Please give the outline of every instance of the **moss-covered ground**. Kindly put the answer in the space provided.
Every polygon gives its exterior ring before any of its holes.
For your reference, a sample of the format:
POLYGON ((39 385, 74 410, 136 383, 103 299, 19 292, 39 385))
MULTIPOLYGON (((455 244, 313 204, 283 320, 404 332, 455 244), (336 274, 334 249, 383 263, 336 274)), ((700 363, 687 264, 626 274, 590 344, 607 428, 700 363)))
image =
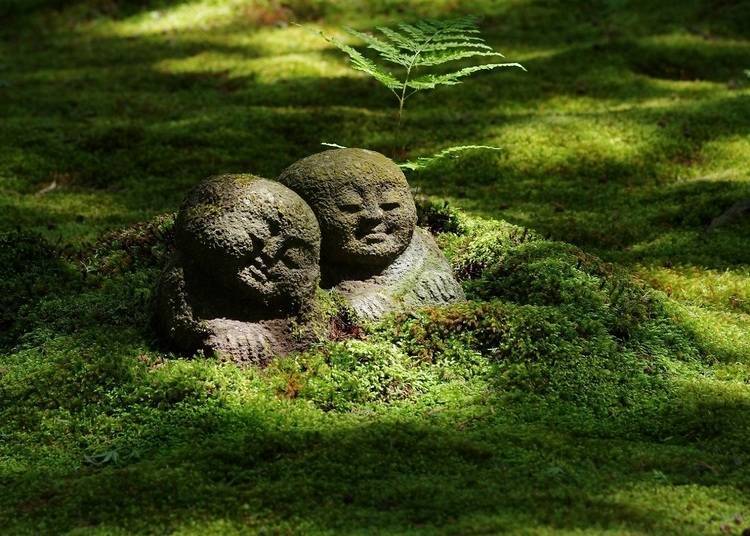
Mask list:
POLYGON ((259 0, 3 0, 0 11, 0 532, 11 534, 439 533, 444 534, 739 534, 750 527, 750 226, 742 217, 708 232, 711 221, 750 193, 750 2, 735 0, 557 2, 541 0, 393 1, 259 0), (349 69, 338 51, 290 20, 327 31, 474 13, 490 43, 529 70, 492 73, 409 100, 398 158, 423 157, 452 144, 499 145, 502 152, 471 153, 408 177, 430 199, 421 201, 422 222, 434 227, 471 299, 466 305, 415 312, 366 328, 365 338, 339 340, 259 370, 163 352, 150 326, 152 290, 170 243, 171 214, 189 188, 210 173, 250 172, 269 177, 328 142, 393 152, 394 100, 386 90, 349 69))

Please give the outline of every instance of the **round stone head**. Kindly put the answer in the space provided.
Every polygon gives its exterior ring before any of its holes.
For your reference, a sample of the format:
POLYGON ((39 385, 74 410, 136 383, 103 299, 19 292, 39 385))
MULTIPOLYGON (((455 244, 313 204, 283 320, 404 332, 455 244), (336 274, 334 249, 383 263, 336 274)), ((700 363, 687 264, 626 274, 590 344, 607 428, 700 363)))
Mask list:
POLYGON ((377 269, 385 267, 406 249, 411 240, 417 220, 415 205, 404 174, 396 164, 382 154, 368 150, 347 148, 324 151, 296 162, 281 174, 279 181, 290 187, 306 200, 317 216, 322 232, 322 262, 329 266, 348 266, 377 269))
POLYGON ((250 175, 224 175, 208 179, 191 191, 179 212, 176 223, 176 245, 189 265, 194 266, 209 287, 220 289, 231 299, 251 307, 255 304, 274 311, 295 312, 313 296, 319 281, 320 232, 315 216, 309 206, 295 193, 281 184, 250 175))

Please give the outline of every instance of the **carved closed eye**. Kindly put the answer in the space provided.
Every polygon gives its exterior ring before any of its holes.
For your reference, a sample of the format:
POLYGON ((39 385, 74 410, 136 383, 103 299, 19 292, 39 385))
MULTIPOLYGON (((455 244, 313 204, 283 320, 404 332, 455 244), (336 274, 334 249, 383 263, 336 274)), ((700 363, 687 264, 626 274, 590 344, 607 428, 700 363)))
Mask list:
POLYGON ((388 211, 394 210, 400 207, 400 203, 396 202, 386 202, 380 204, 380 208, 383 210, 388 211))
POLYGON ((362 210, 362 205, 358 203, 345 203, 338 205, 340 210, 344 212, 350 213, 354 213, 358 212, 362 210))

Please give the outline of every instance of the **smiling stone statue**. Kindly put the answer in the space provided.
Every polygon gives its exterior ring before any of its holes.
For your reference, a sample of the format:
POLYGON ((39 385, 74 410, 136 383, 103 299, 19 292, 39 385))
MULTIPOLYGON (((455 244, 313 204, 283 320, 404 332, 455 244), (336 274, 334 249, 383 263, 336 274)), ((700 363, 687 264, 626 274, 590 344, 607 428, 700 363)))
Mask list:
POLYGON ((326 308, 315 303, 319 283, 343 297, 360 317, 375 321, 387 313, 424 305, 435 305, 464 300, 462 289, 453 277, 448 263, 429 232, 416 226, 416 208, 406 180, 399 167, 380 153, 359 149, 339 149, 315 154, 290 166, 276 182, 249 175, 222 175, 205 180, 190 192, 179 211, 175 225, 175 251, 160 280, 157 295, 157 327, 174 347, 187 352, 208 351, 235 361, 264 364, 277 355, 303 349, 322 337, 322 330, 329 329, 326 308))
POLYGON ((175 226, 176 253, 160 280, 157 303, 157 318, 160 330, 179 348, 186 351, 204 350, 223 354, 234 360, 264 363, 274 355, 287 353, 304 343, 292 334, 313 302, 319 279, 320 232, 314 213, 299 196, 281 184, 249 175, 224 175, 209 179, 192 190, 180 209, 175 226))
POLYGON ((442 304, 464 300, 463 290, 452 275, 449 264, 429 233, 416 226, 416 209, 406 178, 398 166, 382 154, 362 149, 337 149, 321 152, 296 162, 281 174, 279 181, 298 193, 311 207, 318 219, 322 233, 321 256, 322 282, 324 287, 334 289, 344 295, 356 312, 366 319, 378 319, 388 312, 421 305, 442 304))

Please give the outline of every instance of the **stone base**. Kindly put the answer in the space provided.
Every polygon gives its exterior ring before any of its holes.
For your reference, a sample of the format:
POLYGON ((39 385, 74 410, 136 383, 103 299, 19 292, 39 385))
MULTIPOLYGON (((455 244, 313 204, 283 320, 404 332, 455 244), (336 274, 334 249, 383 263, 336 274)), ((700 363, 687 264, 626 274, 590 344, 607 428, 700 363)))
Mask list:
POLYGON ((297 317, 260 320, 247 318, 237 319, 216 316, 216 302, 207 307, 200 298, 201 293, 191 289, 182 266, 176 256, 162 274, 157 295, 157 327, 174 348, 184 352, 192 353, 203 351, 235 362, 264 365, 276 356, 284 355, 295 350, 302 350, 311 343, 312 331, 304 329, 304 325, 297 322, 297 317))

